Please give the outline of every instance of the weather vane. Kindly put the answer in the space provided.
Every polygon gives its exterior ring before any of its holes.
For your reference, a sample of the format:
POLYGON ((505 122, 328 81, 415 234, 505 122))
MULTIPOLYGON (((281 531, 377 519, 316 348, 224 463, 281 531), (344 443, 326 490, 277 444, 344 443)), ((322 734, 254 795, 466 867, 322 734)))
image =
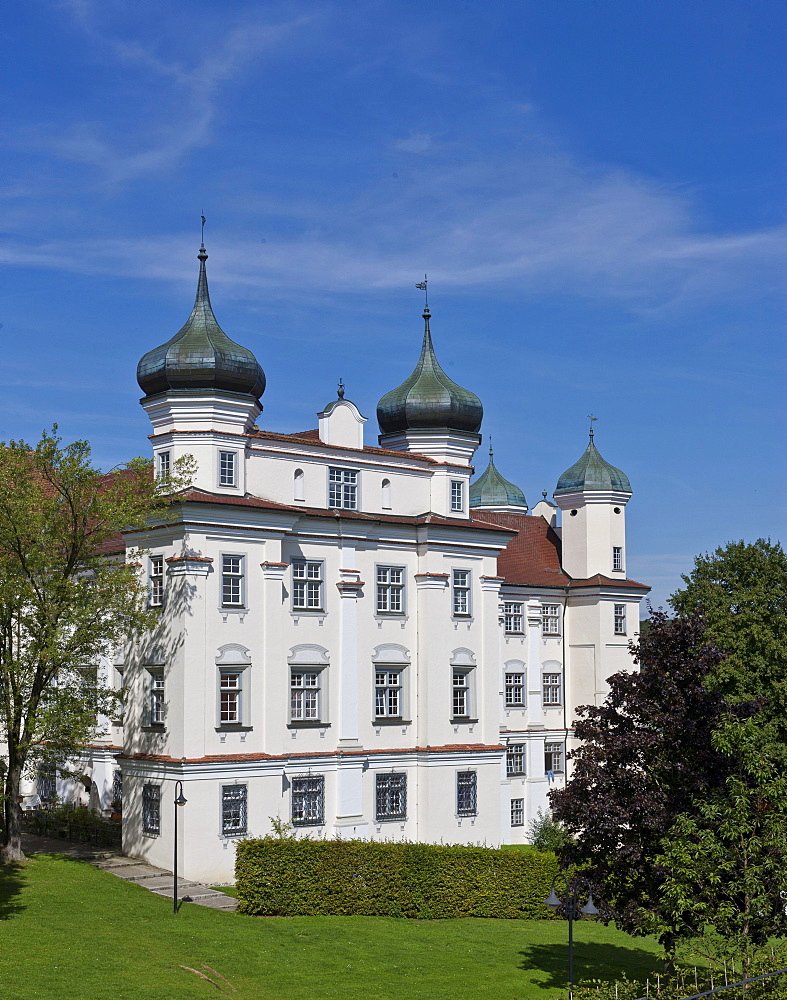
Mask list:
POLYGON ((204 230, 206 222, 206 218, 202 212, 201 217, 201 242, 204 247, 204 230))
POLYGON ((590 425, 589 433, 591 440, 594 436, 594 431, 593 424, 598 418, 592 415, 588 415, 588 419, 591 421, 590 425))
POLYGON ((427 292, 428 280, 426 273, 423 281, 416 283, 416 288, 425 292, 425 305, 428 306, 428 290, 427 292))

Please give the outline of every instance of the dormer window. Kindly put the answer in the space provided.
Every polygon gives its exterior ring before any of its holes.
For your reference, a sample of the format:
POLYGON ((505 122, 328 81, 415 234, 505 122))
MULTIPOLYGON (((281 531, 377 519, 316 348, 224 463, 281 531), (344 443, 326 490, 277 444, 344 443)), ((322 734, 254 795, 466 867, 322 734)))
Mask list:
POLYGON ((219 451, 219 473, 218 480, 219 486, 226 487, 237 487, 237 453, 233 451, 219 451))
POLYGON ((330 508, 358 510, 358 471, 336 468, 329 468, 329 494, 328 505, 330 508))

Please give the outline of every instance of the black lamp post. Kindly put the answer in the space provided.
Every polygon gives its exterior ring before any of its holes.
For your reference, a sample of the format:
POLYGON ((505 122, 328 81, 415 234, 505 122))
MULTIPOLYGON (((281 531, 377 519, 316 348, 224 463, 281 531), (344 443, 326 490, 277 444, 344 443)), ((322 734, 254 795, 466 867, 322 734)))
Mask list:
POLYGON ((174 859, 173 906, 174 913, 177 914, 178 910, 178 808, 184 806, 187 800, 183 794, 183 786, 182 781, 178 780, 175 784, 174 813, 174 859))
POLYGON ((555 892, 555 885, 556 877, 553 881, 550 896, 545 900, 545 904, 557 910, 562 904, 565 908, 568 924, 568 969, 569 989, 573 989, 574 982, 573 959, 573 924, 574 920, 583 916, 596 916, 600 913, 593 903, 592 886, 587 879, 580 877, 575 877, 565 890, 565 896, 561 899, 555 892), (580 891, 583 886, 588 888, 588 902, 579 909, 579 901, 580 891))

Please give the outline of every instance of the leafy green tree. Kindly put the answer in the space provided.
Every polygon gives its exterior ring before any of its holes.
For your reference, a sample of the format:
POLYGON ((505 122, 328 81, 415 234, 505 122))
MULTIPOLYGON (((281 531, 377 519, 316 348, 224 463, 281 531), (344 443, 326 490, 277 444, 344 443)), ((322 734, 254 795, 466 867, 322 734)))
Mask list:
POLYGON ((6 861, 21 860, 20 781, 41 761, 61 764, 79 754, 79 747, 97 736, 97 715, 112 715, 114 694, 94 669, 100 655, 123 643, 132 633, 153 625, 138 567, 126 561, 121 530, 144 526, 151 517, 166 517, 167 493, 183 486, 189 463, 180 463, 172 480, 155 482, 150 463, 140 458, 106 476, 91 465, 89 444, 78 441, 63 448, 54 428, 33 448, 22 442, 0 443, 0 741, 5 759, 3 798, 4 825, 1 858, 6 861))

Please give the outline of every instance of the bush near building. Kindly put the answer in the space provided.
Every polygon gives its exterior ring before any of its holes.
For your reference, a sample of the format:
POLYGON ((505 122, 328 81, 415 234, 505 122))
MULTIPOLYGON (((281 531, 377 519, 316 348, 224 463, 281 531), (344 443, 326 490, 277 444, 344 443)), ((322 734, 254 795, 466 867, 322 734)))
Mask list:
POLYGON ((236 866, 236 884, 240 911, 250 915, 277 916, 355 915, 435 919, 474 917, 549 919, 554 915, 544 903, 559 868, 555 854, 501 850, 481 847, 432 845, 406 842, 374 842, 355 840, 320 840, 267 837, 238 843, 236 866))

